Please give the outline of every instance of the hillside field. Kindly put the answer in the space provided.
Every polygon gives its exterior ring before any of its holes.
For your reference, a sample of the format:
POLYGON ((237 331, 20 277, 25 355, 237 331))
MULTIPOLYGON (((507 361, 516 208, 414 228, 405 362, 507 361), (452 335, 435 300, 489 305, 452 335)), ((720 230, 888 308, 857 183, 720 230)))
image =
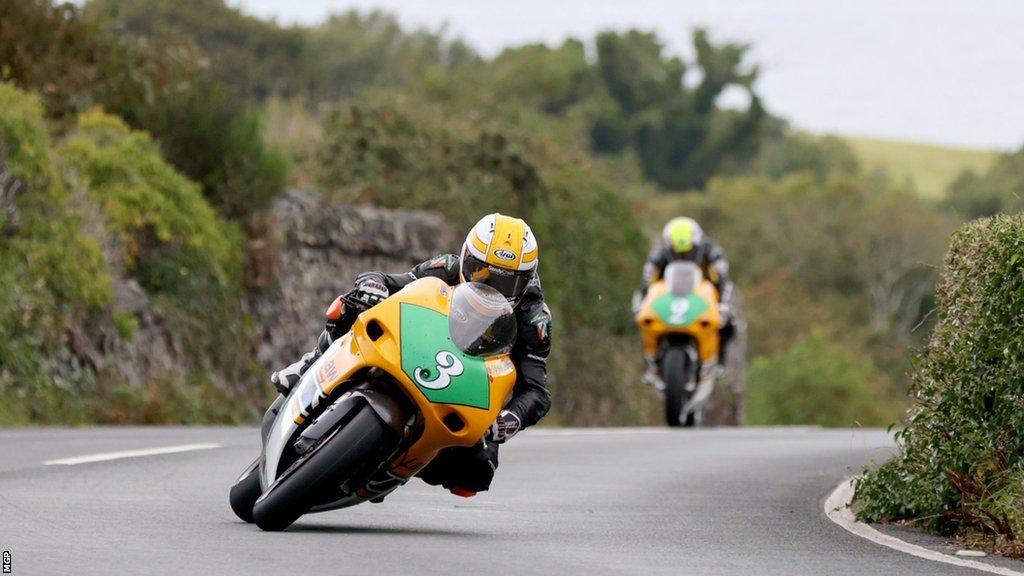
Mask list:
POLYGON ((945 194, 947 186, 964 170, 969 168, 981 173, 987 169, 999 152, 994 150, 949 147, 900 141, 860 137, 844 137, 854 150, 866 169, 870 170, 879 167, 886 169, 896 182, 902 182, 909 176, 914 182, 919 193, 926 198, 938 198, 945 194))

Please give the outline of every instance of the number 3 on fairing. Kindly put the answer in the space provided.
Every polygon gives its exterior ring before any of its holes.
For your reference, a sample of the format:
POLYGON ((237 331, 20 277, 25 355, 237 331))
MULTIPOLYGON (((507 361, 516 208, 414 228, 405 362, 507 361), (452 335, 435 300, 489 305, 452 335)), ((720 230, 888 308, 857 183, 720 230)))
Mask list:
POLYGON ((416 383, 423 387, 432 390, 440 390, 446 388, 450 385, 452 378, 463 374, 464 370, 464 366, 461 360, 451 352, 447 351, 439 351, 435 357, 437 376, 432 379, 428 379, 431 374, 431 370, 421 367, 417 367, 414 372, 416 383))
POLYGON ((690 307, 690 302, 686 299, 677 299, 672 301, 670 308, 669 324, 682 324, 685 316, 690 307))

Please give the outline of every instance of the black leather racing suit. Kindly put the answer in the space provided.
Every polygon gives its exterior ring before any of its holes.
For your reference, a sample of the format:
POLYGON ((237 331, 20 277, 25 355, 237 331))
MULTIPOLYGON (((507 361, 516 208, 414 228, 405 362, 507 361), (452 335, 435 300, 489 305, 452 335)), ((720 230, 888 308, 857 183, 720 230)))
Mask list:
MULTIPOLYGON (((546 362, 550 349, 551 315, 543 297, 539 277, 535 275, 514 309, 518 321, 516 342, 510 355, 517 369, 517 379, 511 398, 504 408, 514 413, 520 420, 522 429, 536 424, 550 409, 550 396, 546 385, 547 375, 546 362)), ((497 443, 484 441, 470 448, 453 448, 443 451, 417 475, 429 483, 450 488, 456 487, 474 492, 487 490, 497 466, 497 443)), ((394 274, 371 272, 361 274, 356 283, 369 276, 385 285, 389 294, 393 294, 416 279, 433 276, 453 286, 460 282, 458 256, 449 254, 440 256, 414 266, 408 273, 394 274)), ((326 328, 319 338, 316 349, 304 359, 303 372, 336 339, 348 332, 360 310, 349 310, 334 318, 329 313, 326 328)), ((330 311, 348 308, 331 305, 330 311)))
MULTIPOLYGON (((718 288, 720 296, 726 297, 728 283, 729 263, 721 246, 709 238, 704 238, 703 247, 695 261, 701 268, 705 276, 718 288)), ((659 245, 650 252, 643 271, 643 285, 645 293, 648 286, 662 277, 665 269, 672 261, 686 259, 666 245, 659 245)))

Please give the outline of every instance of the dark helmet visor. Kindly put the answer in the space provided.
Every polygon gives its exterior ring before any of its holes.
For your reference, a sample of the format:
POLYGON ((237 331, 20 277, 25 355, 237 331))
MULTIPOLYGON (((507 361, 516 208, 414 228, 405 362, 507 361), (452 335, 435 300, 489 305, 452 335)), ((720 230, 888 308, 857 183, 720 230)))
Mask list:
POLYGON ((494 288, 511 302, 515 302, 519 300, 527 288, 532 277, 534 271, 517 271, 501 268, 480 260, 467 251, 463 254, 461 272, 463 280, 469 282, 477 282, 494 288))

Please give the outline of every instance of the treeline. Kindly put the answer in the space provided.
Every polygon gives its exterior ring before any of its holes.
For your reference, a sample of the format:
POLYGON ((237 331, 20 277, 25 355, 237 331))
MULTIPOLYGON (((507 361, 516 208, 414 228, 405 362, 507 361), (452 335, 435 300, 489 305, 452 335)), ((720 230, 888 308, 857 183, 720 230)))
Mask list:
MULTIPOLYGON (((592 39, 509 48, 489 59, 440 31, 405 30, 388 14, 348 12, 311 27, 285 26, 245 15, 217 0, 90 0, 81 9, 44 0, 11 0, 0 6, 0 69, 5 79, 39 95, 51 130, 62 140, 94 105, 151 134, 165 160, 195 183, 220 224, 235 232, 240 263, 225 274, 242 292, 259 290, 273 216, 266 211, 289 177, 337 201, 438 210, 459 228, 490 210, 504 210, 528 218, 541 240, 543 282, 557 319, 552 372, 557 421, 583 424, 652 422, 656 414, 656 396, 637 382, 641 363, 627 304, 650 240, 671 215, 696 215, 730 255, 734 276, 746 296, 750 335, 750 414, 752 422, 884 425, 899 417, 909 364, 907 352, 928 332, 935 272, 950 231, 963 218, 1019 207, 1020 155, 1005 157, 989 174, 960 177, 942 206, 922 200, 884 174, 864 170, 843 140, 800 135, 767 112, 754 88, 758 69, 747 61, 745 45, 714 42, 706 31, 694 31, 692 61, 669 55, 659 37, 642 31, 607 31, 592 39), (747 97, 740 109, 721 108, 717 102, 727 90, 747 97)), ((255 376, 246 385, 263 391, 255 376)))

